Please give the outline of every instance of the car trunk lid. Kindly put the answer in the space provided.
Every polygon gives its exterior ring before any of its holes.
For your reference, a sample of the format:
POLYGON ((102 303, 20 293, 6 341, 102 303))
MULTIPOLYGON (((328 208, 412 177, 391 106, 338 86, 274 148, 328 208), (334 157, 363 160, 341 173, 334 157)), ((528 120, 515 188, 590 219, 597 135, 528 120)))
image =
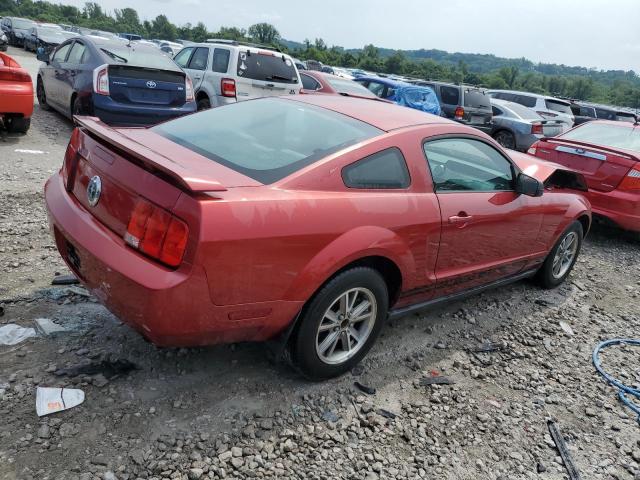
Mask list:
POLYGON ((614 190, 620 183, 630 170, 638 161, 637 157, 618 150, 590 144, 589 143, 559 139, 552 139, 546 138, 536 145, 536 156, 559 164, 585 175, 589 188, 600 191, 607 192, 614 190))
POLYGON ((215 195, 208 192, 221 192, 235 186, 258 186, 260 183, 190 151, 144 128, 130 128, 112 129, 93 117, 76 117, 79 127, 73 134, 63 169, 67 190, 99 221, 119 235, 124 235, 131 215, 139 198, 144 198, 167 211, 171 211, 181 195, 186 194, 192 197, 215 195), (100 192, 97 203, 95 199, 95 186, 91 180, 99 177, 100 192))
POLYGON ((492 110, 489 95, 483 90, 476 88, 463 88, 463 94, 464 100, 463 104, 464 112, 464 119, 469 123, 473 125, 481 125, 490 124, 492 119, 492 110))
POLYGON ((177 107, 183 105, 186 100, 185 73, 135 66, 109 65, 109 88, 111 99, 121 103, 177 107))

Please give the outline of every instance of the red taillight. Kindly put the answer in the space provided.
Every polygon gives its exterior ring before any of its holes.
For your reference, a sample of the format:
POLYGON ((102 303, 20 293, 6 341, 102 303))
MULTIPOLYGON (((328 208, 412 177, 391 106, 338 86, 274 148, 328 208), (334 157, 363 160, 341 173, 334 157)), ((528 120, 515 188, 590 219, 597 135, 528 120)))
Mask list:
POLYGON ((543 133, 543 125, 539 123, 533 123, 531 127, 531 133, 534 134, 538 134, 542 135, 543 133))
POLYGON ((93 74, 93 88, 95 93, 102 95, 110 95, 109 86, 108 66, 109 65, 105 64, 94 69, 93 74))
POLYGON ((618 186, 618 190, 629 191, 640 191, 640 166, 636 164, 627 174, 618 186))
POLYGON ((19 82, 21 83, 32 82, 31 76, 27 73, 23 71, 19 70, 14 70, 8 69, 10 70, 0 70, 0 81, 19 82))
POLYGON ((192 81, 189 76, 185 76, 185 98, 186 102, 191 102, 195 101, 195 98, 193 85, 192 81))
POLYGON ((76 127, 72 133, 71 137, 66 150, 61 170, 61 173, 66 190, 70 192, 73 188, 78 157, 78 141, 80 134, 80 130, 76 127))
POLYGON ((163 209, 154 205, 144 199, 139 199, 131 215, 124 239, 128 245, 169 266, 176 267, 181 263, 186 246, 188 235, 188 227, 184 222, 163 209))
POLYGON ((463 107, 459 106, 455 109, 454 118, 457 120, 462 120, 464 116, 465 112, 463 107))
POLYGON ((231 97, 236 98, 236 87, 235 80, 226 78, 221 79, 221 86, 222 96, 227 97, 231 97))

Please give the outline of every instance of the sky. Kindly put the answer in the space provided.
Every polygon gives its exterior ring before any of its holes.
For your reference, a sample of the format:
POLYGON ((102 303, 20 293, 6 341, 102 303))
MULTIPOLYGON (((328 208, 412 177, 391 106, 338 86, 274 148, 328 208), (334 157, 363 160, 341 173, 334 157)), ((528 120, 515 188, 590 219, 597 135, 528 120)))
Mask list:
MULTIPOLYGON (((640 71, 640 0, 345 0, 323 0, 312 2, 296 0, 150 0, 140 1, 122 0, 95 0, 111 13, 114 8, 134 7, 143 21, 164 13, 175 24, 204 22, 211 31, 217 31, 221 25, 247 28, 253 23, 266 22, 273 24, 285 39, 300 41, 321 38, 329 45, 358 48, 370 43, 380 47, 399 49, 434 48, 451 52, 488 53, 511 58, 524 57, 533 61, 589 67, 640 71)), ((85 0, 63 0, 59 2, 83 7, 85 0)))

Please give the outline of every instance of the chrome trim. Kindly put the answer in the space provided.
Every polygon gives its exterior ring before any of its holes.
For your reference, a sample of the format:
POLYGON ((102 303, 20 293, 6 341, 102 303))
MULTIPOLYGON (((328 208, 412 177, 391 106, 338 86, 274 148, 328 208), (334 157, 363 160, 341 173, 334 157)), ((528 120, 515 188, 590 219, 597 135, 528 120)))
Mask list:
POLYGON ((595 159, 601 161, 606 161, 607 158, 606 155, 594 152, 589 151, 581 148, 574 148, 566 146, 560 145, 555 148, 556 151, 595 159))

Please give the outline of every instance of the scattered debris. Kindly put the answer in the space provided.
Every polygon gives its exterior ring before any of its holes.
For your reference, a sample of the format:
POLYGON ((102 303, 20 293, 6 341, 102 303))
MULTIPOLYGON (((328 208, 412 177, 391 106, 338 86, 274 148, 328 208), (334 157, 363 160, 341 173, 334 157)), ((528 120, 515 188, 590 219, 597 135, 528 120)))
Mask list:
POLYGON ((22 327, 16 324, 8 324, 0 327, 0 345, 15 345, 31 337, 37 336, 35 329, 28 327, 22 327))
POLYGON ((78 284, 79 282, 78 278, 74 275, 70 274, 71 275, 59 275, 54 277, 51 283, 53 285, 69 285, 78 284))
POLYGON ((398 415, 388 410, 380 408, 380 409, 377 410, 378 414, 386 418, 391 419, 395 419, 398 415))
POLYGON ((490 342, 481 345, 474 349, 470 350, 471 352, 476 353, 488 353, 497 351, 501 351, 505 348, 504 347, 501 343, 496 343, 490 342))
POLYGON ((562 329, 567 335, 572 336, 574 335, 574 333, 570 325, 567 323, 563 321, 560 321, 559 324, 562 329))
POLYGON ((549 419, 547 423, 549 431, 562 459, 571 480, 581 480, 580 475, 574 463, 565 441, 556 423, 549 419))
POLYGON ((354 381, 354 386, 364 393, 368 394, 369 395, 373 395, 377 392, 375 388, 364 385, 357 381, 355 383, 354 381))
POLYGON ((84 402, 85 396, 83 391, 79 389, 37 387, 36 398, 36 409, 38 416, 43 416, 72 408, 77 406, 84 402))
POLYGON ((50 152, 40 150, 26 149, 15 149, 14 152, 17 153, 25 153, 39 155, 43 154, 47 154, 50 152))
POLYGON ((323 420, 334 423, 338 421, 340 419, 339 418, 335 412, 331 410, 327 410, 323 412, 322 417, 323 420))
POLYGON ((59 369, 54 372, 54 375, 59 376, 68 376, 73 377, 84 374, 85 375, 93 375, 102 374, 106 379, 110 380, 115 377, 121 375, 125 375, 134 370, 139 369, 137 365, 125 359, 118 359, 114 360, 104 360, 97 362, 86 363, 67 368, 59 369))
POLYGON ((364 369, 363 365, 359 363, 360 364, 355 365, 351 370, 351 374, 354 376, 358 376, 364 373, 364 369))
POLYGON ((419 384, 422 386, 439 385, 452 385, 456 383, 455 381, 447 377, 443 376, 433 376, 431 377, 424 377, 419 380, 419 384))
POLYGON ((42 334, 47 336, 67 331, 67 329, 55 323, 51 320, 47 318, 36 318, 35 321, 38 331, 42 334))

